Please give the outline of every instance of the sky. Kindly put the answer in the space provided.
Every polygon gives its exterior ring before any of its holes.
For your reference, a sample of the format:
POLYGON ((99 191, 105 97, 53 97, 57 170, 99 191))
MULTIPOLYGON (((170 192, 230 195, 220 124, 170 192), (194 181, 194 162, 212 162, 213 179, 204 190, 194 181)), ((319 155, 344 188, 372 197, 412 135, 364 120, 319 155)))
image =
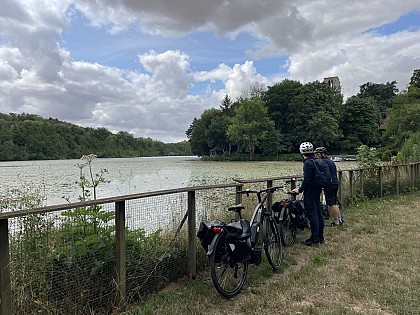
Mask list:
POLYGON ((0 113, 31 113, 46 118, 55 118, 85 127, 103 127, 113 132, 126 131, 137 137, 150 138, 168 143, 186 140, 186 131, 195 117, 199 118, 204 110, 219 107, 226 94, 233 100, 244 95, 252 85, 271 86, 285 79, 297 80, 303 83, 321 81, 326 77, 339 76, 343 95, 347 98, 358 93, 361 85, 368 82, 381 83, 396 81, 399 91, 406 89, 414 70, 420 68, 420 0, 352 0, 117 0, 0 0, 0 113))

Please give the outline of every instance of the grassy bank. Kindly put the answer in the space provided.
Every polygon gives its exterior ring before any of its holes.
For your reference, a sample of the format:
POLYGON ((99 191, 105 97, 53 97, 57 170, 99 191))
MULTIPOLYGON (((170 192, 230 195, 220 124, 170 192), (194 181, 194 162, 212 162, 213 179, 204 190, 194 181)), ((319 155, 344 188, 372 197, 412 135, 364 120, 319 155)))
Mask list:
MULTIPOLYGON (((357 203, 347 209, 347 223, 341 228, 326 228, 326 244, 316 248, 308 248, 299 244, 286 249, 286 255, 282 270, 276 274, 272 273, 266 262, 257 267, 251 266, 249 276, 242 292, 236 297, 230 300, 223 299, 213 287, 208 272, 200 275, 198 279, 173 285, 127 313, 131 315, 152 314, 317 314, 398 314, 420 314, 420 198, 417 192, 412 194, 357 203)), ((298 235, 299 240, 306 239, 308 232, 304 231, 298 235)))

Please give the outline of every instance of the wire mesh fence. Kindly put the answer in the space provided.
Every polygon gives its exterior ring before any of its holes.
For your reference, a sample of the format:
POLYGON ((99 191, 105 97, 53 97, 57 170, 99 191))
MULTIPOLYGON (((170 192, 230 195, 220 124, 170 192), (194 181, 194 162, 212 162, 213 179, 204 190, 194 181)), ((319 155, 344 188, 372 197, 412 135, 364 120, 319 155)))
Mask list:
MULTIPOLYGON (((12 314, 109 314, 123 307, 118 300, 116 261, 116 238, 115 203, 103 203, 99 203, 39 214, 31 214, 14 217, 10 212, 8 225, 9 239, 12 314)), ((129 304, 163 288, 167 284, 188 275, 188 228, 187 224, 188 202, 188 191, 183 189, 169 193, 147 195, 125 201, 125 243, 124 247, 125 282, 124 303, 129 304)), ((223 214, 227 206, 235 203, 235 184, 228 187, 199 188, 194 196, 196 225, 202 220, 206 220, 223 214)), ((205 268, 206 260, 204 256, 201 260, 201 268, 205 268)))

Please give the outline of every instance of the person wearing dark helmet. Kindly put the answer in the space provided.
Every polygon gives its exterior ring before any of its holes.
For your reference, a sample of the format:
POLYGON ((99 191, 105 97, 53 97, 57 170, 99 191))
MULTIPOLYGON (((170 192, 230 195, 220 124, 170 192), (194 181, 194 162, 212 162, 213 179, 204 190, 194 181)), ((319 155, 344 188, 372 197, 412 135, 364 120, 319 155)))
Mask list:
POLYGON ((311 246, 316 246, 319 244, 324 242, 324 220, 321 208, 320 200, 320 196, 322 189, 315 185, 314 181, 316 172, 314 162, 315 157, 312 143, 308 142, 303 142, 300 146, 300 152, 304 160, 303 171, 303 180, 301 186, 294 189, 291 191, 298 193, 303 193, 303 197, 305 212, 310 222, 311 236, 303 242, 304 245, 311 246))
POLYGON ((321 158, 328 166, 330 171, 331 177, 331 184, 325 187, 324 191, 326 203, 330 211, 333 221, 331 222, 331 226, 337 226, 343 223, 340 217, 340 211, 337 205, 337 194, 339 185, 339 181, 337 175, 337 171, 335 163, 327 156, 327 149, 324 147, 317 147, 314 151, 316 158, 321 158))

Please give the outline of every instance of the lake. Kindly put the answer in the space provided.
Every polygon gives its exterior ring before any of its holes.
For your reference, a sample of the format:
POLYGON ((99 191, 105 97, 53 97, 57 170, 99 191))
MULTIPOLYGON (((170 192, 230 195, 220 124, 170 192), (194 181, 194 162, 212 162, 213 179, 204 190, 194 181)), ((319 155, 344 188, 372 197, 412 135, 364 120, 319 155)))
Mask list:
MULTIPOLYGON (((202 161, 196 156, 183 156, 181 157, 155 157, 95 159, 92 163, 93 173, 99 173, 101 169, 106 169, 105 179, 111 182, 99 184, 97 192, 97 198, 103 198, 159 190, 211 184, 231 183, 234 179, 253 179, 302 174, 302 162, 265 161, 261 162, 224 162, 202 161)), ((2 184, 0 194, 5 197, 9 188, 25 189, 29 187, 42 190, 42 194, 46 197, 46 205, 67 203, 62 197, 67 196, 71 202, 78 201, 81 190, 76 183, 80 175, 80 170, 77 164, 82 164, 82 159, 72 160, 16 161, 6 162, 0 162, 0 176, 2 184)), ((337 163, 337 169, 344 165, 348 168, 348 164, 337 163)), ((87 167, 85 169, 87 177, 87 167)))

